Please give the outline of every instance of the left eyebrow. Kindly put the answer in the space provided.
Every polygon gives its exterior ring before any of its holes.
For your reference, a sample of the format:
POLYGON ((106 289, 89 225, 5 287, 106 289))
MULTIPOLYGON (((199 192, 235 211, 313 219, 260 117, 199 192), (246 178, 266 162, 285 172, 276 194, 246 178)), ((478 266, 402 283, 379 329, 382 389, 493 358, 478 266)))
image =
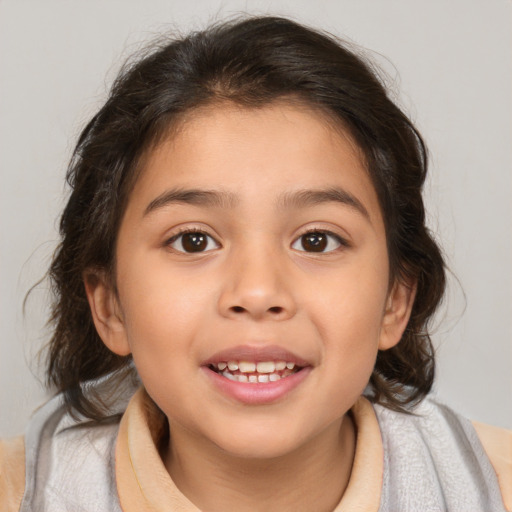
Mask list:
POLYGON ((342 188, 334 187, 333 188, 314 190, 301 190, 283 194, 279 199, 278 206, 282 208, 303 208, 323 203, 334 202, 340 203, 346 205, 360 213, 370 221, 369 213, 363 204, 354 195, 342 188))
POLYGON ((185 204, 189 204, 199 206, 227 208, 235 206, 238 201, 235 195, 226 191, 215 191, 195 189, 183 189, 177 188, 166 191, 151 201, 145 209, 143 217, 154 211, 169 205, 178 203, 185 204))

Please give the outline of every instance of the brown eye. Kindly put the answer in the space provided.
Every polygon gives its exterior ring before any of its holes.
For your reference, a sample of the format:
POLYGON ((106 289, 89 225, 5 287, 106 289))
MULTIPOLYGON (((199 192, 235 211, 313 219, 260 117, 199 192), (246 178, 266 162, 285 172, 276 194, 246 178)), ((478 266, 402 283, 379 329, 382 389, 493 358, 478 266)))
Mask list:
POLYGON ((332 233, 321 231, 315 231, 313 232, 309 232, 301 236, 292 244, 292 248, 300 251, 309 252, 316 252, 320 253, 333 251, 343 245, 346 245, 342 239, 332 233))
POLYGON ((219 244, 210 236, 204 232, 196 231, 191 232, 187 232, 177 235, 171 239, 168 245, 178 252, 191 253, 196 253, 209 251, 218 248, 219 244))
POLYGON ((310 233, 301 237, 301 243, 302 247, 305 251, 312 252, 323 252, 327 246, 327 238, 326 234, 318 232, 310 233))

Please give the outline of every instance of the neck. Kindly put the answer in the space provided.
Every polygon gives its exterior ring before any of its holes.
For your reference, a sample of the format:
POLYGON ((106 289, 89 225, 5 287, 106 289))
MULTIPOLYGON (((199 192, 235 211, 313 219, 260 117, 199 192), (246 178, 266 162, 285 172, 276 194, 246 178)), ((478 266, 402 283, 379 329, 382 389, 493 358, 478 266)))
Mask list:
POLYGON ((348 484, 355 452, 355 428, 351 417, 348 413, 341 419, 328 426, 323 432, 292 452, 272 459, 247 459, 234 456, 200 439, 190 439, 190 433, 175 425, 171 427, 171 441, 164 457, 164 463, 175 483, 182 493, 200 509, 215 512, 235 509, 239 512, 276 512, 282 510, 332 512, 340 500, 348 484))

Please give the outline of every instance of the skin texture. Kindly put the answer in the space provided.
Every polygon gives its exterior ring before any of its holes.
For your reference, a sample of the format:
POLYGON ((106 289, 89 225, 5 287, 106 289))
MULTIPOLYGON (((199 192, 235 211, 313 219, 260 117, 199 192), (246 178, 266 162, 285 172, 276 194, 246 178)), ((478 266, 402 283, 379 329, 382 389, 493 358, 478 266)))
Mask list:
POLYGON ((96 327, 105 344, 118 355, 131 353, 147 391, 168 418, 172 435, 163 461, 179 488, 199 507, 211 511, 230 509, 235 501, 237 510, 333 510, 349 480, 355 445, 355 430, 348 411, 366 386, 378 352, 397 344, 407 323, 414 296, 413 287, 396 284, 389 289, 389 272, 384 225, 377 197, 357 147, 349 135, 313 110, 281 103, 250 110, 227 104, 194 111, 146 157, 144 168, 131 195, 120 229, 116 255, 118 296, 97 272, 84 277, 96 327), (203 363, 220 351, 240 346, 255 350, 276 345, 307 362, 308 373, 295 388, 268 404, 247 404, 218 389, 206 371, 203 363), (230 199, 202 205, 161 200, 169 190, 195 189, 228 193, 230 199), (306 190, 327 190, 342 189, 344 201, 333 200, 300 204, 283 201, 284 195, 306 190), (179 233, 183 228, 208 234, 203 252, 185 253, 179 233), (325 252, 306 251, 302 244, 306 231, 331 232, 325 252))

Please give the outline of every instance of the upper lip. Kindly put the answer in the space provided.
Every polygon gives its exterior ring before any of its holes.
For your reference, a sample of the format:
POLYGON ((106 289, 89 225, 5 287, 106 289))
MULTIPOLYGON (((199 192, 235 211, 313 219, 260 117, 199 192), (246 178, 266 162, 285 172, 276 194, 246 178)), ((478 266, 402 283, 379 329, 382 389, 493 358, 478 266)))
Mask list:
POLYGON ((310 366, 309 362, 295 354, 284 348, 276 345, 259 346, 243 345, 237 346, 222 350, 214 354, 202 363, 203 367, 221 362, 234 361, 249 361, 254 362, 279 361, 292 362, 301 367, 310 366))

